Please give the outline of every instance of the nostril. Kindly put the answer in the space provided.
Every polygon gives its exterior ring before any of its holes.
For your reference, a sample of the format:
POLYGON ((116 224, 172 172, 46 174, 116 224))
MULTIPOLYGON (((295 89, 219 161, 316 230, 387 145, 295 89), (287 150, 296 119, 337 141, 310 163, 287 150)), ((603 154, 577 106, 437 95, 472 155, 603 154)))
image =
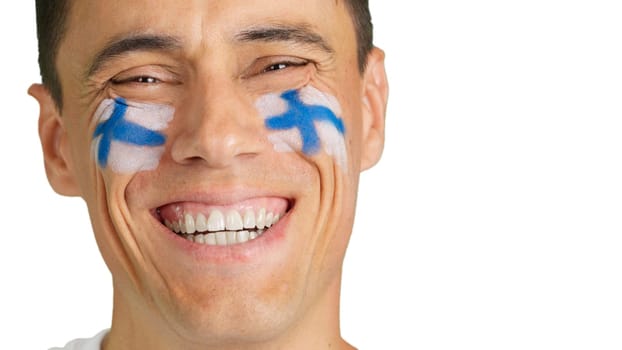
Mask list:
POLYGON ((216 135, 208 139, 197 136, 187 136, 182 140, 175 140, 171 150, 171 155, 174 161, 180 164, 195 164, 203 161, 208 167, 217 168, 224 168, 229 166, 239 160, 248 160, 257 156, 266 148, 265 143, 257 138, 247 138, 244 140, 242 136, 228 136, 216 135))

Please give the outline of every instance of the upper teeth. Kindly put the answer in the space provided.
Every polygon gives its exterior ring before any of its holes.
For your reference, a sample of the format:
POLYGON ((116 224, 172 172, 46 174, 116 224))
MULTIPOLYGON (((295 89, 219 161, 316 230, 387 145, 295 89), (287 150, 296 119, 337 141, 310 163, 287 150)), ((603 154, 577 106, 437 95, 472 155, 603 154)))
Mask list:
POLYGON ((280 215, 271 212, 267 212, 265 208, 261 208, 257 213, 249 209, 242 214, 236 210, 229 210, 224 214, 219 210, 212 210, 207 219, 203 214, 193 214, 187 213, 183 215, 183 218, 173 222, 165 220, 165 224, 168 228, 177 233, 192 234, 202 232, 239 231, 245 229, 262 229, 270 227, 280 219, 280 215))

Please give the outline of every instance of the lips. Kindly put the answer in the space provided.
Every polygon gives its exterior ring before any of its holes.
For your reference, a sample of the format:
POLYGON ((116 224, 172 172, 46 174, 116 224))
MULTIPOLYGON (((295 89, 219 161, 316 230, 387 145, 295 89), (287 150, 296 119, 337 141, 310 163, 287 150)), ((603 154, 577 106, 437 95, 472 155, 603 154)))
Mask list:
POLYGON ((179 202, 165 205, 157 209, 160 222, 176 234, 194 243, 217 246, 239 245, 257 239, 263 235, 287 213, 290 208, 290 200, 276 197, 265 197, 263 198, 256 198, 228 205, 213 205, 197 202, 179 202))

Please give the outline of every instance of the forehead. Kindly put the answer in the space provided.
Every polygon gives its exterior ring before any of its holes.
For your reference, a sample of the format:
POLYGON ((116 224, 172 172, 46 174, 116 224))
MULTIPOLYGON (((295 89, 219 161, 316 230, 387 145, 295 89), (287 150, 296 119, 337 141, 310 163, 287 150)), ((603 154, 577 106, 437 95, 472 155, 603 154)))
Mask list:
POLYGON ((115 38, 138 33, 164 34, 180 38, 187 48, 207 47, 228 41, 246 28, 269 24, 292 24, 307 27, 317 32, 328 42, 337 45, 347 40, 351 42, 354 38, 352 21, 343 1, 331 0, 188 0, 181 1, 173 0, 94 1, 73 1, 69 15, 65 36, 60 49, 59 56, 63 51, 71 53, 73 59, 78 59, 81 52, 87 56, 115 38))

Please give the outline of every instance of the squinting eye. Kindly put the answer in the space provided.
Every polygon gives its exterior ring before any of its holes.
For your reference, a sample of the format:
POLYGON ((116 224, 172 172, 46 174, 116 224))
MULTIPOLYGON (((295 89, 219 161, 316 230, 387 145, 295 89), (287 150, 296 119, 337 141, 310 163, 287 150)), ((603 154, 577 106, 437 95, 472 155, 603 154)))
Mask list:
POLYGON ((159 82, 159 80, 155 78, 148 76, 141 76, 133 79, 134 82, 139 83, 147 83, 147 84, 151 83, 155 83, 159 82))
POLYGON ((285 69, 289 67, 299 67, 304 66, 309 62, 303 61, 299 61, 301 62, 281 62, 267 66, 263 71, 265 73, 272 72, 285 69))
POLYGON ((122 79, 116 79, 111 81, 115 84, 137 83, 138 84, 154 84, 162 82, 158 79, 150 76, 137 76, 135 77, 126 78, 122 79))
POLYGON ((279 64, 274 64, 269 66, 264 69, 264 72, 268 72, 273 71, 284 69, 288 67, 288 65, 284 63, 277 63, 279 64))

